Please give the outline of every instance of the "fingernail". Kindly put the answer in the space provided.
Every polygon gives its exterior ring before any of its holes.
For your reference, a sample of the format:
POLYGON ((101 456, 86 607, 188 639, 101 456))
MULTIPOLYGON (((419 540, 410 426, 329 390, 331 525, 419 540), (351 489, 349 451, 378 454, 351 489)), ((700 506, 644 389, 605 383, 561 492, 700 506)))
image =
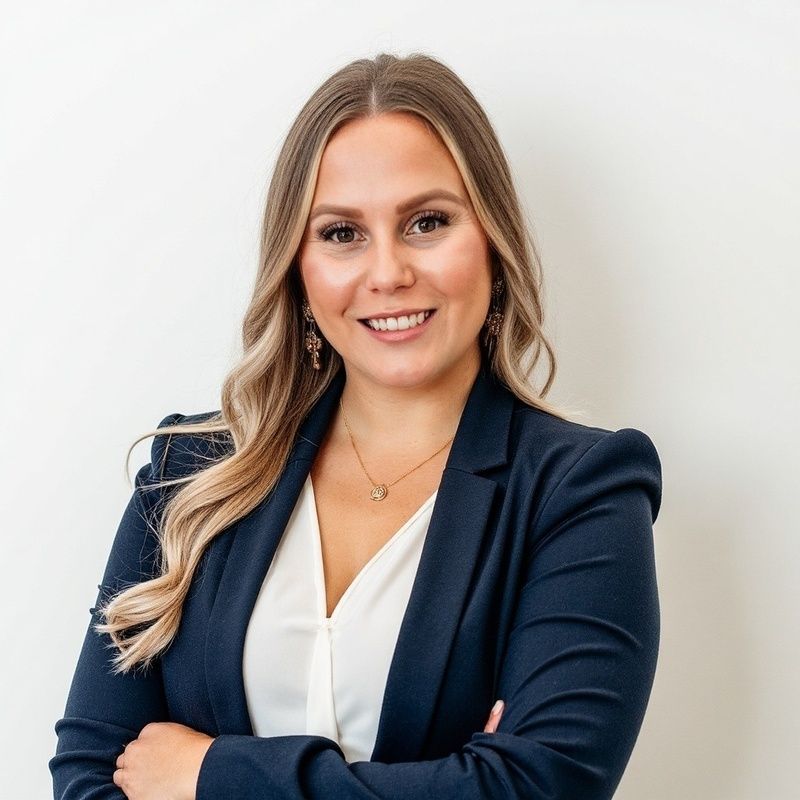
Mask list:
POLYGON ((504 707, 504 703, 502 700, 498 700, 494 705, 491 711, 491 715, 496 715, 500 713, 504 707))

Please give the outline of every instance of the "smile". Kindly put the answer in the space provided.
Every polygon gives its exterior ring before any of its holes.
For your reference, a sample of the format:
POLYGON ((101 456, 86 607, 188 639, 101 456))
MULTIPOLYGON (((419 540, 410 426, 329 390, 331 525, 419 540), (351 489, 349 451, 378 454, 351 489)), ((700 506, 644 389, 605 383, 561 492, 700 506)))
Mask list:
POLYGON ((430 309, 413 314, 396 317, 376 318, 360 320, 374 330, 389 331, 405 330, 421 324, 433 313, 434 309, 430 309))
POLYGON ((363 319, 358 321, 366 330, 369 335, 380 341, 389 342, 401 342, 420 337, 430 326, 431 320, 435 315, 435 309, 430 309, 409 315, 397 317, 377 318, 367 320, 363 319))

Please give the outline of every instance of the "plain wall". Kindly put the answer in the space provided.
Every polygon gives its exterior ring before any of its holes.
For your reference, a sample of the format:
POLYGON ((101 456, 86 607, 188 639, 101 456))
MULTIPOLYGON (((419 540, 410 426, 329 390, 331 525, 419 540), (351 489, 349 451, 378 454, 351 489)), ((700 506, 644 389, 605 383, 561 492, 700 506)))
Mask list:
MULTIPOLYGON (((0 23, 0 261, 2 268, 3 567, 0 588, 3 706, 0 783, 7 798, 51 797, 47 762, 111 541, 131 490, 122 468, 127 445, 170 412, 192 413, 219 408, 219 384, 239 353, 239 326, 255 273, 259 225, 270 169, 289 124, 314 88, 340 65, 381 52, 427 51, 455 69, 484 105, 501 138, 544 261, 548 330, 558 351, 558 378, 549 398, 585 407, 587 424, 639 428, 650 434, 662 458, 665 496, 655 530, 662 617, 661 657, 645 723, 617 796, 621 800, 768 800, 798 797, 798 555, 798 328, 800 11, 790 2, 673 2, 311 3, 287 3, 3 3, 0 23)), ((134 450, 130 475, 149 458, 149 439, 134 450)))

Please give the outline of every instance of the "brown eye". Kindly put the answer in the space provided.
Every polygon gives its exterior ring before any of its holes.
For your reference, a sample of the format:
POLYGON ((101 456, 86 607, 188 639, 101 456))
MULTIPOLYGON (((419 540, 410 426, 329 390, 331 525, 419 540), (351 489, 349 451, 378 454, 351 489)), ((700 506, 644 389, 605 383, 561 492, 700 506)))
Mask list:
POLYGON ((421 233, 425 234, 435 232, 439 227, 446 226, 449 222, 449 218, 447 214, 439 211, 425 211, 415 216, 411 221, 412 227, 417 224, 421 224, 421 233), (440 223, 438 226, 436 223, 440 223))
POLYGON ((436 229, 435 223, 439 221, 431 217, 420 219, 419 223, 423 226, 430 226, 427 231, 423 228, 423 232, 428 232, 436 229))
POLYGON ((333 239, 334 236, 338 237, 339 232, 348 231, 352 236, 354 232, 352 226, 342 222, 338 222, 325 228, 319 232, 320 238, 324 241, 332 241, 339 244, 348 244, 352 243, 353 239, 343 241, 339 238, 333 239))

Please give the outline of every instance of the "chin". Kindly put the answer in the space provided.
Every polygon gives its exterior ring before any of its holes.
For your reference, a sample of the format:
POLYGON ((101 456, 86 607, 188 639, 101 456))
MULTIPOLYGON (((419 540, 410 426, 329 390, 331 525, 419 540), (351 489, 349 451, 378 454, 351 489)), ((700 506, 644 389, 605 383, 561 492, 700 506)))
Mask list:
POLYGON ((401 363, 393 364, 386 363, 381 366, 366 366, 358 368, 363 375, 376 383, 397 388, 412 388, 431 380, 438 375, 439 370, 428 364, 421 364, 401 363))

